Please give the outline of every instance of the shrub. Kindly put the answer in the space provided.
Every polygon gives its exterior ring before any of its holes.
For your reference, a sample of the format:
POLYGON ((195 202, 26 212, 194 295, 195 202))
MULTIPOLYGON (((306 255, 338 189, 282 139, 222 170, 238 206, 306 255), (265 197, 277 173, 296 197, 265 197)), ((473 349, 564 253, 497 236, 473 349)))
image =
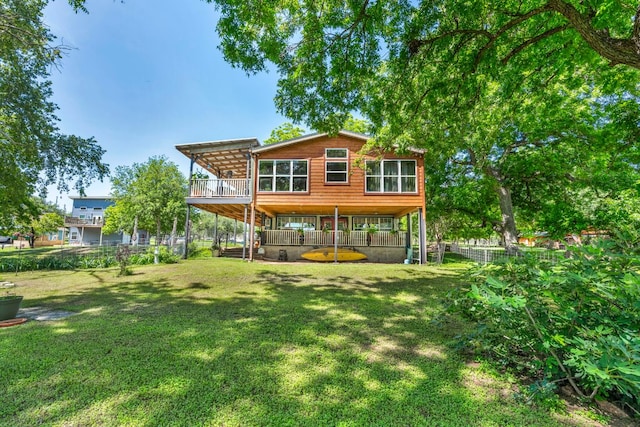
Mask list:
POLYGON ((188 258, 198 258, 211 257, 212 251, 216 246, 220 250, 220 246, 215 243, 209 247, 199 245, 193 242, 188 245, 188 258))
POLYGON ((159 261, 162 263, 166 264, 170 264, 177 263, 180 259, 178 255, 174 253, 173 253, 171 249, 163 246, 162 246, 158 249, 160 249, 159 254, 159 261))
POLYGON ((119 245, 117 249, 115 257, 118 263, 120 269, 118 276, 126 276, 131 274, 131 270, 129 269, 129 265, 131 261, 131 253, 130 249, 128 245, 119 245))
POLYGON ((477 268, 469 274, 470 288, 455 298, 451 308, 478 323, 478 329, 467 338, 472 348, 519 372, 548 381, 567 381, 578 396, 588 399, 615 395, 637 410, 640 391, 640 281, 637 245, 610 240, 571 249, 570 256, 555 265, 526 256, 501 264, 477 268))
POLYGON ((213 253, 214 249, 220 250, 219 246, 214 244, 210 247, 192 246, 194 244, 189 244, 189 258, 193 259, 206 258, 211 258, 213 253))
MULTIPOLYGON (((114 254, 110 248, 104 248, 80 255, 76 253, 50 253, 43 256, 27 255, 4 256, 0 257, 0 272, 15 272, 45 270, 65 270, 99 268, 105 268, 120 265, 121 273, 131 265, 153 264, 154 260, 154 248, 140 248, 146 251, 137 255, 132 252, 133 248, 126 245, 119 245, 114 254), (125 254, 125 250, 129 255, 128 262, 125 254), (126 265, 122 266, 123 261, 126 265)), ((159 247, 159 261, 166 264, 178 262, 179 256, 173 253, 167 247, 159 247)))
MULTIPOLYGON (((145 265, 154 263, 155 255, 155 247, 150 247, 143 253, 135 254, 131 255, 131 265, 145 265)), ((159 251, 158 258, 160 263, 170 264, 173 263, 177 263, 179 259, 178 255, 172 253, 170 249, 163 246, 158 247, 159 251)))

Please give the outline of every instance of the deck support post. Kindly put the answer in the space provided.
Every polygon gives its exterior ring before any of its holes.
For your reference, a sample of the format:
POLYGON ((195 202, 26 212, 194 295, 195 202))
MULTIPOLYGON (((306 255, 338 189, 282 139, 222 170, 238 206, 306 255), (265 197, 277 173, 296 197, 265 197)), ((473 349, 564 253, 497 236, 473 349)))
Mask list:
MULTIPOLYGON (((183 258, 185 261, 188 257, 188 246, 190 235, 190 220, 191 206, 187 202, 186 206, 187 210, 186 212, 185 233, 185 238, 183 258)), ((188 184, 188 195, 191 195, 193 176, 193 168, 196 158, 192 153, 190 159, 190 166, 188 184)))
POLYGON ((411 249, 412 247, 412 227, 411 214, 407 214, 406 216, 407 228, 407 233, 405 237, 405 245, 407 249, 411 249))
POLYGON ((253 201, 251 204, 251 209, 250 216, 251 214, 250 223, 250 236, 249 257, 249 262, 253 262, 253 256, 255 241, 255 204, 253 201))
POLYGON ((334 213, 334 263, 338 264, 338 219, 339 215, 338 210, 338 206, 335 206, 334 213))
MULTIPOLYGON (((245 153, 246 159, 246 190, 250 196, 251 202, 251 208, 250 212, 251 216, 250 220, 249 239, 249 248, 248 260, 249 262, 253 261, 254 234, 255 224, 255 201, 253 197, 252 176, 251 172, 252 170, 252 158, 249 153, 245 153)), ((246 236, 247 219, 247 215, 248 205, 245 205, 244 219, 245 223, 245 235, 244 244, 246 248, 247 242, 246 236)), ((243 251, 243 260, 244 258, 244 249, 243 251)))
POLYGON ((423 208, 419 208, 418 213, 419 240, 420 264, 426 264, 426 228, 425 217, 423 208))
POLYGON ((243 234, 243 243, 242 260, 244 261, 246 258, 247 238, 247 223, 248 209, 248 205, 244 205, 244 213, 243 234))
POLYGON ((218 231, 218 213, 215 213, 214 232, 214 242, 217 246, 219 244, 218 231))

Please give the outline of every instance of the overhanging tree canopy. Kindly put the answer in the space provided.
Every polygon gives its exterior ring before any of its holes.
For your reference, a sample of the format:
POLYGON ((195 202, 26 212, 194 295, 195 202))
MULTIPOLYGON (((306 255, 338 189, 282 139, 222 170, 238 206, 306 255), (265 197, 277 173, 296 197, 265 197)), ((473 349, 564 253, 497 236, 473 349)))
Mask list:
POLYGON ((37 215, 37 206, 31 203, 31 196, 37 192, 44 193, 48 185, 57 184, 60 191, 69 191, 69 182, 81 194, 94 178, 102 180, 108 174, 108 166, 100 162, 104 151, 92 137, 87 139, 60 133, 55 113, 57 106, 49 100, 52 94, 49 72, 61 55, 61 48, 53 45, 55 39, 42 20, 42 11, 48 2, 41 0, 7 0, 0 3, 0 202, 1 208, 0 223, 8 224, 20 217, 37 215))
MULTIPOLYGON (((373 122, 379 143, 426 147, 429 157, 467 165, 493 189, 501 209, 499 228, 507 244, 514 244, 516 235, 511 192, 516 179, 530 178, 513 167, 525 157, 558 166, 558 158, 572 153, 577 161, 600 132, 594 110, 597 100, 612 94, 637 95, 640 69, 637 19, 640 7, 632 1, 454 1, 387 2, 366 0, 313 2, 209 0, 218 6, 222 15, 218 27, 226 60, 250 73, 266 70, 269 63, 274 63, 280 75, 276 104, 280 112, 297 122, 305 122, 314 129, 337 131, 351 111, 358 111, 373 122)), ((555 167, 546 172, 547 183, 561 175, 562 171, 555 167)))
POLYGON ((473 80, 464 82, 470 74, 491 74, 495 69, 508 66, 514 73, 500 76, 502 83, 518 84, 528 73, 544 67, 551 67, 555 73, 584 67, 597 68, 613 63, 640 69, 639 24, 634 19, 640 8, 635 1, 485 1, 381 1, 361 0, 346 2, 334 0, 316 2, 207 0, 218 6, 222 15, 218 25, 222 50, 227 60, 251 73, 265 71, 270 63, 275 64, 281 77, 276 102, 280 111, 297 122, 305 122, 313 129, 338 130, 348 112, 366 109, 375 125, 380 125, 387 115, 374 115, 366 105, 383 103, 377 90, 381 82, 395 82, 399 93, 405 96, 414 83, 415 67, 421 69, 420 76, 436 73, 444 78, 415 93, 427 105, 432 104, 442 95, 460 94, 461 99, 477 94, 473 80))

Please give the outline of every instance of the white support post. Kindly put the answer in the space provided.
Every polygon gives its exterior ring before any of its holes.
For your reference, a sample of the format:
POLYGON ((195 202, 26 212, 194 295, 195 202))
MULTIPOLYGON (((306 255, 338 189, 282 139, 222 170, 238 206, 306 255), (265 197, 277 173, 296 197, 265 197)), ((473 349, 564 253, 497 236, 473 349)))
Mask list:
POLYGON ((243 243, 242 260, 244 261, 246 258, 247 237, 247 223, 248 209, 248 205, 245 205, 244 210, 244 214, 243 235, 243 243))
POLYGON ((424 213, 423 209, 419 208, 418 212, 419 242, 420 260, 420 264, 426 264, 426 225, 424 213))
POLYGON ((338 206, 335 206, 334 215, 334 263, 338 263, 338 206))
POLYGON ((253 262, 253 256, 255 241, 255 203, 251 203, 251 208, 250 215, 251 213, 250 224, 250 236, 249 257, 249 262, 253 262))
POLYGON ((219 244, 218 231, 218 213, 215 213, 214 232, 214 237, 213 235, 214 241, 214 242, 217 246, 219 244))

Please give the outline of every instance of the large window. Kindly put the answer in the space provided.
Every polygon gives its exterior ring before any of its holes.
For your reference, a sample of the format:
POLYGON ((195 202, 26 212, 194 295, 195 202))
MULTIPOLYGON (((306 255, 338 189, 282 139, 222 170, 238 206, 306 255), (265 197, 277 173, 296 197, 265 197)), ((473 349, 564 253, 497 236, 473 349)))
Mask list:
POLYGON ((325 151, 325 183, 348 183, 348 150, 343 148, 327 148, 325 151))
POLYGON ((353 217, 352 224, 353 222, 353 229, 357 231, 365 231, 372 227, 380 231, 389 231, 394 229, 394 221, 393 217, 353 217))
POLYGON ((384 160, 380 161, 366 161, 366 192, 399 193, 414 193, 417 191, 416 170, 416 162, 413 160, 384 160))
POLYGON ((306 160, 259 160, 259 183, 258 190, 264 192, 306 192, 308 188, 308 164, 306 160))
POLYGON ((316 216, 277 216, 276 226, 278 230, 294 229, 297 230, 302 229, 306 231, 311 231, 316 229, 316 216))

